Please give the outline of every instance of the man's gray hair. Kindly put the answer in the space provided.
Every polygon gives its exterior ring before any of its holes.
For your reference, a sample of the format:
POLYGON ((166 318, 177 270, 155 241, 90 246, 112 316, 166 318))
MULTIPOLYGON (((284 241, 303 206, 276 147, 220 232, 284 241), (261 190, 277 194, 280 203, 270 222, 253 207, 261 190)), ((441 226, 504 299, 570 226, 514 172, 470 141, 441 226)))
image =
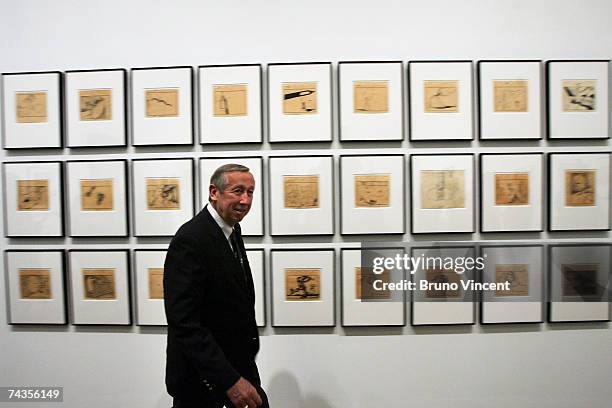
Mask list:
POLYGON ((242 165, 236 164, 225 164, 216 169, 212 176, 211 175, 210 184, 211 184, 221 191, 224 191, 227 185, 227 179, 226 174, 233 172, 248 172, 251 170, 247 167, 242 165))

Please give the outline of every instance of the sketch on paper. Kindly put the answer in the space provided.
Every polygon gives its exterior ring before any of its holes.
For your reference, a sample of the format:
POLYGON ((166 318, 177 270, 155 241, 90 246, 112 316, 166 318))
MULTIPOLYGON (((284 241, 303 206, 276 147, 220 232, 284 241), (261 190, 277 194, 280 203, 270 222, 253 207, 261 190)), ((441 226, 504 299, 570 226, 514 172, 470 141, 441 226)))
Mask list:
POLYGON ((389 111, 388 100, 388 81, 384 80, 371 80, 367 81, 353 81, 353 97, 354 113, 363 113, 367 114, 386 113, 389 111))
POLYGON ((29 300, 32 299, 52 299, 51 290, 51 275, 49 269, 26 268, 22 269, 19 269, 20 293, 20 298, 29 300))
POLYGON ((17 199, 18 203, 17 208, 18 211, 49 211, 49 180, 43 179, 41 180, 17 180, 17 199))
POLYGON ((465 208, 465 183, 464 170, 424 170, 420 172, 421 178, 421 209, 440 209, 465 208))
POLYGON ((355 206, 359 208, 390 207, 390 174, 369 174, 367 175, 354 175, 355 201, 355 206))
POLYGON ((298 115, 313 114, 317 113, 317 82, 288 82, 282 84, 283 114, 298 115))
POLYGON ((180 179, 176 178, 146 178, 147 204, 147 210, 176 210, 180 209, 180 179))
POLYGON ((285 273, 286 301, 302 301, 321 300, 321 270, 316 268, 302 268, 296 269, 286 268, 285 273))
POLYGON ((92 90, 79 90, 80 118, 81 121, 95 121, 112 120, 112 89, 94 89, 92 90))
POLYGON ((596 110, 596 80, 562 80, 562 96, 563 112, 592 112, 596 110))
POLYGON ((16 92, 16 123, 43 123, 48 121, 47 106, 47 91, 37 91, 33 92, 16 92))
POLYGON ((247 84, 220 84, 218 85, 213 85, 213 116, 247 116, 247 84))
POLYGON ((82 269, 84 293, 84 299, 89 300, 112 300, 116 299, 115 278, 115 269, 82 269))
POLYGON ((149 295, 149 299, 164 299, 163 282, 164 268, 148 268, 149 295))
POLYGON ((305 175, 303 176, 283 176, 284 184, 284 207, 298 209, 319 208, 320 204, 319 199, 319 175, 305 175))
POLYGON ((113 204, 113 179, 80 179, 81 195, 81 207, 82 211, 111 211, 114 209, 113 204))
POLYGON ((508 283, 509 290, 502 290, 496 289, 495 296, 529 296, 529 275, 528 264, 495 264, 495 271, 496 283, 508 283))
POLYGON ((391 299, 391 292, 388 288, 388 286, 384 286, 384 290, 376 290, 374 287, 374 281, 380 280, 382 285, 385 283, 390 283, 390 271, 386 269, 380 274, 375 274, 372 267, 355 267, 355 285, 356 289, 355 296, 355 300, 364 300, 387 299, 391 299))
POLYGON ((565 198, 566 206, 570 207, 589 206, 595 206, 595 194, 596 190, 595 182, 596 172, 593 170, 565 170, 565 198))
POLYGON ((529 205, 529 173, 495 173, 495 206, 529 205))
POLYGON ((528 80, 493 80, 494 92, 494 112, 528 112, 528 80))
POLYGON ((428 80, 424 81, 425 113, 454 113, 459 112, 458 100, 459 86, 459 81, 454 80, 434 81, 428 80))
POLYGON ((145 111, 146 117, 154 118, 155 117, 177 117, 179 114, 179 88, 164 88, 162 89, 145 89, 145 105, 146 107, 145 111))
POLYGON ((598 283, 598 278, 599 264, 562 264, 562 275, 563 279, 562 284, 562 296, 569 296, 594 297, 600 296, 603 289, 598 283))

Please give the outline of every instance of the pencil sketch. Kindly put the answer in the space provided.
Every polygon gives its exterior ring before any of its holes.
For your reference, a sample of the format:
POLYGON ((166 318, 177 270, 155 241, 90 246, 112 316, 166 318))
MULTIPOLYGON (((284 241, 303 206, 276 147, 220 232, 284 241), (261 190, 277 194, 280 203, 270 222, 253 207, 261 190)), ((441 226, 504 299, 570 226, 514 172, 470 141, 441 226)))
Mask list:
POLYGON ((285 269, 286 301, 302 301, 321 300, 321 270, 316 268, 304 268, 294 269, 289 268, 285 269))
POLYGON ((528 80, 493 80, 494 92, 494 112, 528 112, 528 80))
POLYGON ((179 114, 179 88, 164 88, 162 89, 146 89, 145 92, 146 117, 177 117, 179 114))
POLYGON ((589 206, 595 206, 595 198, 596 186, 595 184, 596 170, 565 170, 565 198, 566 206, 570 207, 589 206))
POLYGON ((163 290, 163 282, 164 268, 148 268, 149 295, 149 299, 164 299, 163 290))
POLYGON ((317 113, 317 82, 287 82, 282 84, 283 114, 298 115, 313 114, 317 113))
POLYGON ((23 269, 19 269, 20 291, 20 298, 29 300, 32 299, 52 299, 51 290, 51 276, 50 269, 25 268, 23 269))
POLYGON ((367 114, 386 113, 389 111, 388 102, 388 81, 384 80, 370 80, 368 81, 353 81, 353 97, 354 113, 363 113, 367 114))
POLYGON ((43 179, 41 180, 17 180, 17 203, 18 201, 17 210, 20 211, 49 211, 49 180, 43 179))
POLYGON ((596 110, 596 80, 562 80, 562 96, 563 112, 592 112, 596 110))
POLYGON ((376 290, 374 287, 374 281, 380 280, 380 284, 390 283, 390 271, 386 269, 380 274, 374 274, 372 267, 355 267, 355 285, 356 289, 355 296, 355 300, 364 300, 387 299, 391 298, 391 292, 388 288, 388 286, 384 286, 384 290, 376 290))
POLYGON ((369 174, 367 175, 355 175, 354 178, 355 200, 355 207, 361 208, 384 207, 390 207, 390 174, 369 174))
POLYGON ((247 84, 220 84, 218 85, 213 85, 213 116, 247 116, 247 84))
POLYGON ((303 176, 283 176, 284 184, 284 207, 287 208, 303 209, 314 208, 319 208, 320 204, 319 199, 319 175, 305 175, 303 176))
POLYGON ((113 179, 80 179, 81 199, 81 211, 111 211, 114 209, 113 196, 113 179))
POLYGON ((48 121, 47 106, 47 91, 37 91, 33 92, 16 92, 16 123, 43 123, 48 121))
POLYGON ((562 296, 569 296, 594 297, 600 296, 603 289, 598 283, 599 264, 562 264, 562 274, 563 278, 562 285, 562 296))
POLYGON ((424 170, 420 172, 421 180, 421 209, 438 209, 465 208, 465 193, 464 170, 424 170))
POLYGON ((80 121, 95 121, 112 120, 112 89, 91 89, 89 90, 79 90, 80 116, 80 121))
POLYGON ((180 179, 176 178, 146 178, 147 200, 147 210, 176 210, 180 209, 180 179))
POLYGON ((495 294, 497 296, 529 296, 529 275, 528 264, 496 264, 495 269, 496 283, 508 283, 509 290, 502 290, 496 289, 495 294))
POLYGON ((84 293, 84 299, 89 300, 112 300, 116 299, 115 278, 115 269, 82 269, 84 293))
POLYGON ((495 173, 495 206, 504 206, 527 205, 529 204, 529 173, 495 173))
POLYGON ((433 268, 426 270, 426 279, 428 284, 428 288, 426 291, 426 298, 449 299, 461 297, 461 284, 460 275, 451 269, 443 269, 433 268), (455 284, 457 289, 450 289, 450 285, 455 284))
POLYGON ((459 85, 459 81, 454 80, 436 81, 425 80, 424 83, 424 96, 425 98, 424 105, 426 113, 454 113, 459 112, 458 101, 459 85))

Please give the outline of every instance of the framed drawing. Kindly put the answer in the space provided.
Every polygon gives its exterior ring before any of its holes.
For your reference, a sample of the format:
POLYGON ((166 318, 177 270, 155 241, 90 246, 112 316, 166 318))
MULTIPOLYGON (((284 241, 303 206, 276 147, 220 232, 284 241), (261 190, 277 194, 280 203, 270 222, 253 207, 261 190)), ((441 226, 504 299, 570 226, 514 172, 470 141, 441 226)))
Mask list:
POLYGON ((71 322, 76 325, 131 325, 130 279, 129 273, 128 250, 69 250, 69 274, 71 305, 71 322))
POLYGON ((134 236, 173 236, 180 226, 191 218, 194 214, 194 196, 193 159, 134 159, 133 164, 133 192, 134 236))
POLYGON ((230 163, 240 164, 249 168, 255 180, 255 191, 253 197, 252 205, 249 214, 240 223, 243 236, 264 236, 263 217, 263 198, 265 193, 263 179, 263 159, 260 157, 223 157, 221 158, 206 158, 200 159, 200 208, 203 208, 208 202, 210 179, 215 170, 222 165, 230 163))
POLYGON ((482 232, 543 231, 543 206, 544 198, 542 190, 543 180, 543 155, 538 153, 532 154, 480 154, 480 183, 481 189, 480 214, 481 220, 480 227, 482 232))
MULTIPOLYGON (((362 264, 362 249, 341 249, 341 257, 342 273, 341 278, 342 286, 342 326, 405 326, 405 291, 390 290, 386 287, 380 286, 384 283, 401 282, 404 278, 404 270, 384 270, 381 274, 375 273, 371 266, 362 264)), ((403 248, 397 249, 380 249, 379 256, 392 258, 399 253, 403 253, 403 248)))
POLYGON ((502 290, 491 290, 481 291, 481 299, 480 320, 481 324, 506 323, 540 323, 544 321, 544 282, 545 276, 543 259, 544 245, 508 245, 500 246, 486 245, 481 247, 481 256, 485 262, 481 277, 481 283, 507 283, 507 287, 502 290))
POLYGON ((52 250, 46 251, 18 250, 10 250, 5 252, 6 260, 6 275, 8 319, 8 324, 67 324, 67 319, 65 295, 64 268, 65 263, 64 252, 52 250))
POLYGON ((67 161, 67 176, 69 219, 70 236, 76 237, 95 236, 128 236, 127 189, 126 185, 127 173, 127 160, 110 160, 106 161, 67 161))
POLYGON ((548 94, 548 137, 560 139, 609 138, 609 60, 552 60, 546 62, 548 94))
POLYGON ((165 326, 167 323, 164 308, 164 302, 163 281, 165 256, 167 251, 163 250, 134 250, 134 256, 136 295, 136 324, 140 326, 165 326))
POLYGON ((272 286, 272 326, 277 327, 304 326, 335 326, 334 299, 334 250, 271 250, 272 286))
POLYGON ((55 71, 51 72, 40 72, 8 73, 2 74, 3 82, 3 119, 4 149, 41 148, 62 148, 62 73, 55 71))
POLYGON ((566 245, 549 245, 549 311, 549 322, 556 322, 610 321, 610 304, 611 252, 612 246, 608 244, 566 244, 566 245))
POLYGON ((5 194, 4 201, 6 229, 5 234, 8 237, 64 237, 63 211, 62 166, 60 162, 48 161, 46 162, 20 162, 4 163, 4 190, 5 194))
POLYGON ((549 153, 549 200, 550 204, 549 215, 549 230, 554 231, 583 230, 610 230, 609 214, 610 202, 610 152, 600 153, 549 153))
POLYGON ((340 140, 344 141, 359 140, 403 140, 403 66, 401 61, 382 61, 380 62, 340 62, 338 66, 339 88, 340 134, 340 140))
POLYGON ((261 143, 263 130, 262 123, 262 66, 258 64, 246 64, 242 65, 215 65, 199 67, 199 98, 200 144, 235 143, 261 143))
POLYGON ((127 75, 125 69, 105 69, 103 70, 83 70, 66 72, 65 91, 65 111, 67 138, 67 146, 71 148, 80 147, 127 146, 127 102, 126 82, 127 75))
POLYGON ((481 140, 496 139, 542 139, 542 87, 541 76, 542 66, 541 61, 492 61, 484 60, 478 62, 478 76, 480 108, 480 124, 479 131, 481 140))
POLYGON ((410 61, 409 65, 410 103, 410 140, 416 141, 425 140, 474 140, 473 130, 472 71, 472 61, 446 61, 442 62, 430 61, 410 61))
POLYGON ((285 63, 269 64, 267 68, 268 82, 268 142, 297 142, 332 141, 332 68, 330 62, 318 62, 316 63, 285 63))
POLYGON ((193 122, 192 85, 193 67, 164 67, 160 68, 135 68, 131 70, 133 146, 152 145, 186 145, 193 144, 193 122))
POLYGON ((475 247, 451 246, 447 247, 431 246, 429 247, 412 247, 412 259, 421 258, 423 260, 411 276, 412 281, 415 285, 415 289, 412 293, 411 314, 411 322, 412 326, 426 325, 475 324, 475 294, 470 285, 470 281, 474 280, 475 274, 474 263, 471 268, 467 264, 460 264, 457 259, 475 258, 475 247), (451 263, 445 260, 452 259, 451 263))
POLYGON ((292 157, 269 157, 270 214, 271 213, 270 227, 271 235, 330 235, 334 233, 333 210, 333 156, 296 156, 292 157), (317 222, 313 222, 316 218, 317 222))
POLYGON ((253 279, 255 292, 255 314, 258 327, 266 327, 265 298, 265 288, 264 249, 247 249, 247 256, 253 279))
POLYGON ((405 189, 404 172, 405 167, 403 155, 382 155, 352 156, 340 155, 341 187, 341 234, 401 234, 405 233, 404 204, 405 189))
POLYGON ((445 233, 474 232, 473 171, 474 158, 472 154, 428 155, 419 154, 410 156, 411 164, 411 205, 412 209, 411 224, 413 234, 426 233, 445 233))

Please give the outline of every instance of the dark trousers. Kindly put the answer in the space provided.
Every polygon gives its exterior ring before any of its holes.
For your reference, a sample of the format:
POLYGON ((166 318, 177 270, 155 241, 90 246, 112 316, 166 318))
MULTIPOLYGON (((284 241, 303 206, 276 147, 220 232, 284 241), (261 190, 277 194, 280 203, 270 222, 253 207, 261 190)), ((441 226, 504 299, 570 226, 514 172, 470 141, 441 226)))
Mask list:
MULTIPOLYGON (((177 398, 173 398, 173 404, 172 408, 221 408, 224 406, 227 408, 234 408, 233 404, 225 396, 220 396, 218 400, 214 401, 215 400, 202 401, 182 400, 177 398)), ((259 386, 255 386, 262 400, 263 404, 257 408, 269 408, 269 404, 267 396, 264 390, 259 386)), ((254 407, 248 407, 251 408, 256 408, 254 407)))

